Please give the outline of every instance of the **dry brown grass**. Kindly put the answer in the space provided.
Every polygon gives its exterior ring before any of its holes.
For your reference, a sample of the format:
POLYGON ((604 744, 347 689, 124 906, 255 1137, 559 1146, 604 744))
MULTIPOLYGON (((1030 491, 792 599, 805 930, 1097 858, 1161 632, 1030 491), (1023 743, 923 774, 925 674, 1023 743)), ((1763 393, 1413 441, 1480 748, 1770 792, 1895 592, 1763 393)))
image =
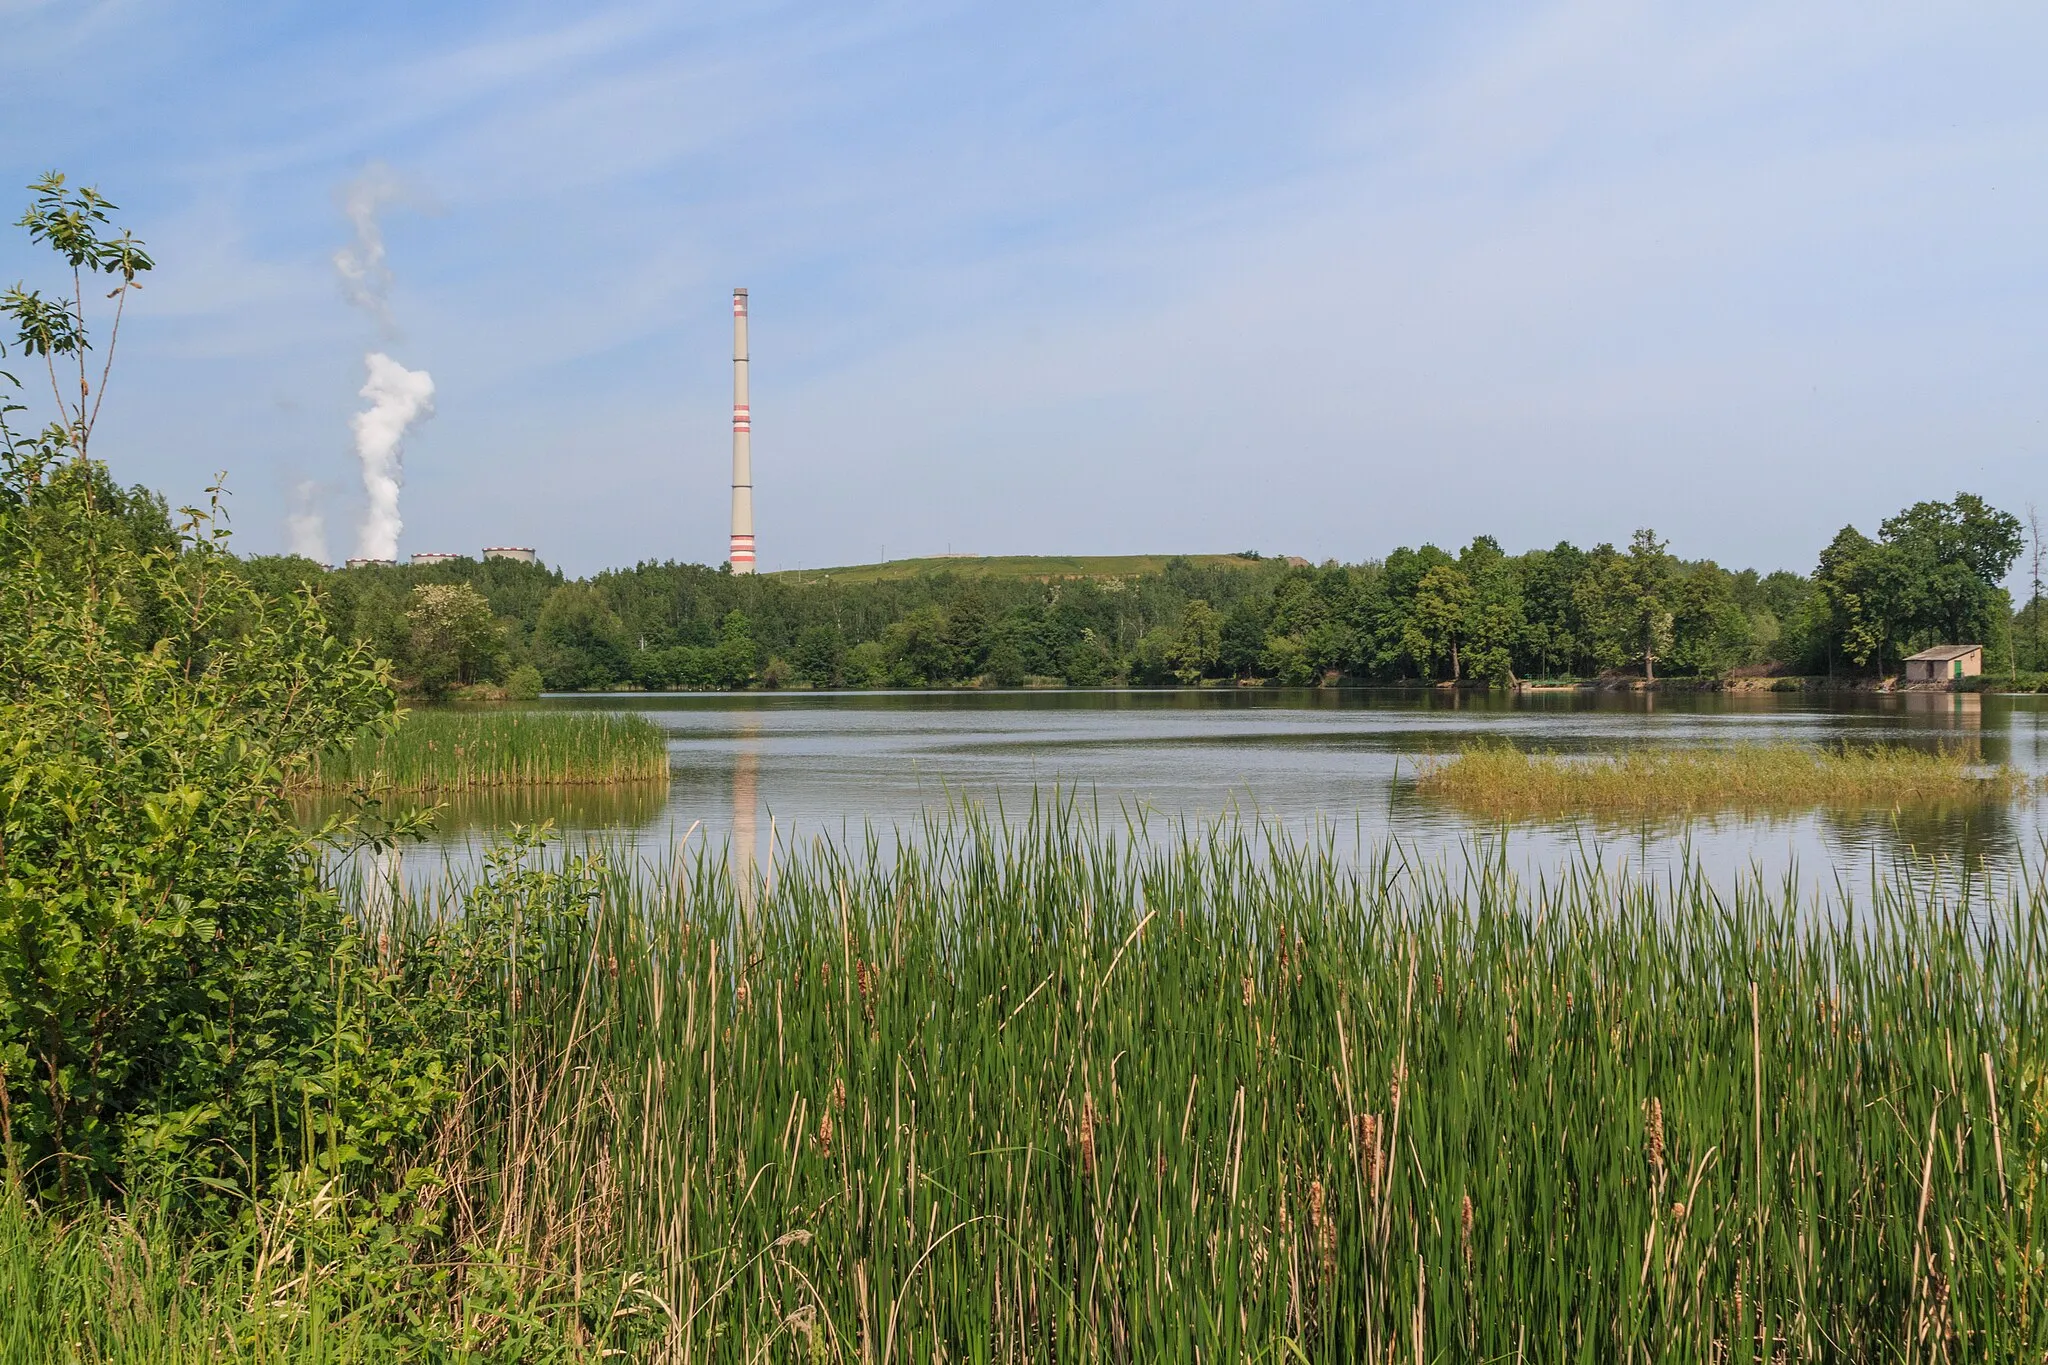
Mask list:
POLYGON ((1498 817, 1607 813, 1665 813, 1704 810, 1779 810, 1811 807, 1866 808, 2014 799, 2027 793, 2028 780, 2009 766, 1987 767, 1967 750, 1955 748, 1932 752, 1893 746, 1823 749, 1791 744, 1748 744, 1718 749, 1638 749, 1590 758, 1519 750, 1503 745, 1474 746, 1450 757, 1425 760, 1417 776, 1417 789, 1468 810, 1498 817))

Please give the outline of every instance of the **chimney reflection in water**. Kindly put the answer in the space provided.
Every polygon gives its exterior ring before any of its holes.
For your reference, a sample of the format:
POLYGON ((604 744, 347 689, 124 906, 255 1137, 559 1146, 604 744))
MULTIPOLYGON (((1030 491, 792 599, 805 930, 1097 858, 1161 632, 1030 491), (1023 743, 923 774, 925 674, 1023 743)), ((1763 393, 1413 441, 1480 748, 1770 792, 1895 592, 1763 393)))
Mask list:
POLYGON ((738 890, 742 906, 751 910, 755 902, 756 888, 757 799, 758 753, 756 747, 760 731, 759 718, 749 718, 741 726, 733 773, 731 836, 728 855, 729 871, 738 890))

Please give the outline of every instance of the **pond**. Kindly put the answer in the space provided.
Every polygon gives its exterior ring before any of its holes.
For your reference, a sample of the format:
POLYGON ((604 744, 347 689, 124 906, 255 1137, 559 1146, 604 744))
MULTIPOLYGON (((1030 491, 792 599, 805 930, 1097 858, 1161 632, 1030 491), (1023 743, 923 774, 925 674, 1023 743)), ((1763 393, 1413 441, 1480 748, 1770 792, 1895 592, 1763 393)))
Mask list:
POLYGON ((493 829, 548 819, 568 835, 621 838, 649 857, 666 857, 687 838, 761 861, 793 840, 914 829, 924 816, 966 800, 1014 813, 1057 788, 1110 821, 1144 817, 1155 827, 1236 815, 1331 839, 1361 855, 1394 841, 1404 857, 1463 857, 1475 842, 1505 838, 1513 858, 1533 871, 1585 856, 1653 872, 1695 861, 1717 879, 1755 872, 1815 884, 1859 884, 1900 864, 2003 875, 2039 858, 2048 829, 2039 800, 1919 810, 1700 816, 1688 820, 1570 819, 1520 822, 1506 830, 1417 794, 1411 782, 1418 760, 1485 739, 1580 755, 1625 747, 1779 742, 1956 746, 2037 777, 2048 769, 2048 698, 1935 693, 1871 694, 1544 692, 1516 694, 1234 689, 582 695, 545 699, 539 706, 634 711, 668 732, 673 776, 669 788, 518 790, 450 801, 428 846, 405 853, 408 872, 473 860, 493 829))

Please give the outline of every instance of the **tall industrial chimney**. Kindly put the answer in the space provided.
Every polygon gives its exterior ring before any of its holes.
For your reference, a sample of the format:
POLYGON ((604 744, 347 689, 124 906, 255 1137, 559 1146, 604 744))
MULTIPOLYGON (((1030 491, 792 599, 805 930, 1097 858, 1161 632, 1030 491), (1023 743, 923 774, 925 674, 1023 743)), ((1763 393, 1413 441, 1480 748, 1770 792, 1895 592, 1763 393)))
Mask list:
POLYGON ((729 560, 734 574, 753 574, 756 562, 753 518, 750 434, 748 334, 748 292, 742 287, 733 292, 734 340, 734 368, 732 520, 729 560))

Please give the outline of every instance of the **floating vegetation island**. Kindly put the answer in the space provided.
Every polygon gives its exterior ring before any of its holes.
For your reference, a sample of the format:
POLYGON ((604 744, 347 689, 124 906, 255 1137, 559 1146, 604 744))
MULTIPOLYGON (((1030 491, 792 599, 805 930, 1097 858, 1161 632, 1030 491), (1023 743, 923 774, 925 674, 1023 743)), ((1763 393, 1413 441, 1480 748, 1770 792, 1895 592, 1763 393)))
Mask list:
POLYGON ((1861 808, 2012 800, 2028 792, 2027 778, 2008 766, 1988 767, 1965 750, 1952 748, 1934 752, 1894 746, 1821 748, 1789 744, 1748 744, 1716 749, 1633 749, 1609 755, 1573 756, 1489 744, 1469 747, 1450 757, 1424 761, 1415 780, 1418 790, 1472 812, 1500 818, 1576 815, 1641 815, 1713 810, 1785 810, 1816 807, 1861 808))
POLYGON ((666 782, 670 776, 665 735, 646 717, 628 714, 538 710, 413 710, 391 734, 365 733, 349 748, 324 755, 302 785, 313 789, 432 794, 522 786, 666 782))

